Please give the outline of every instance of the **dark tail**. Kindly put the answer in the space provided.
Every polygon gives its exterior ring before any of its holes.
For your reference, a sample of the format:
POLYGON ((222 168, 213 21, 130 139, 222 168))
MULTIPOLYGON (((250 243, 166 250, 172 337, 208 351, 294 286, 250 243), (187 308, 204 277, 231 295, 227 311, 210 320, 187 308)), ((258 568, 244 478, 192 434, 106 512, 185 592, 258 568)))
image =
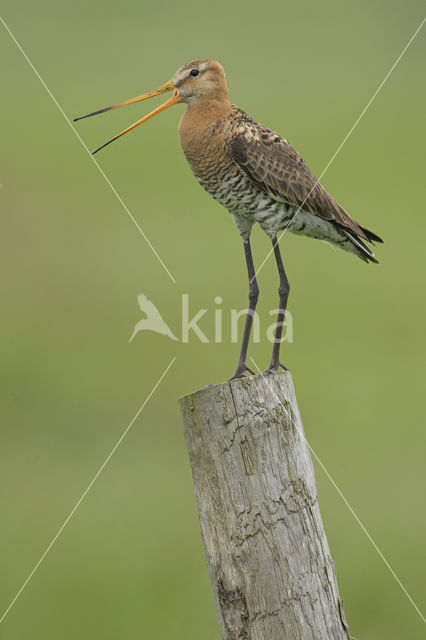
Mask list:
POLYGON ((352 252, 366 262, 370 262, 379 264, 379 261, 375 258, 374 254, 370 249, 362 240, 366 240, 374 245, 376 243, 383 243, 384 241, 376 234, 356 223, 354 224, 353 228, 335 223, 335 226, 339 228, 346 236, 356 250, 352 252), (358 228, 360 232, 357 232, 358 228))
MULTIPOLYGON (((363 260, 368 263, 371 262, 379 265, 379 261, 375 257, 373 253, 369 248, 360 238, 356 233, 348 229, 344 229, 343 231, 352 244, 356 249, 356 254, 363 260)), ((369 235, 373 237, 377 241, 383 242, 379 237, 365 229, 362 229, 365 234, 370 242, 372 242, 369 235)))
POLYGON ((364 233, 368 241, 372 243, 373 244, 377 242, 378 243, 384 243, 384 240, 374 233, 367 229, 361 226, 360 227, 361 229, 364 233))

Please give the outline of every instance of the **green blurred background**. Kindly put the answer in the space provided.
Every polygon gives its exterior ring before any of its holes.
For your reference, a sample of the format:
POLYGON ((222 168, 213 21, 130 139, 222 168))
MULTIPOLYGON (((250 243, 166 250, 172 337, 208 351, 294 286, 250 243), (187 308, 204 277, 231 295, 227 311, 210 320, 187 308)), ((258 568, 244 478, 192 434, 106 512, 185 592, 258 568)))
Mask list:
MULTIPOLYGON (((222 296, 224 316, 246 305, 247 284, 241 243, 230 216, 198 187, 180 150, 176 130, 183 106, 174 107, 105 150, 96 158, 177 280, 174 285, 123 209, 3 26, 0 30, 2 104, 1 163, 2 378, 0 596, 4 611, 174 355, 175 363, 1 626, 1 639, 101 639, 218 640, 219 634, 204 561, 190 471, 176 398, 233 374, 239 345, 230 345, 227 327, 223 344, 202 344, 194 335, 188 345, 151 333, 141 333, 129 344, 134 325, 141 317, 136 296, 141 291, 154 301, 174 332, 180 333, 180 294, 189 293, 191 310, 214 307, 214 297, 222 296)), ((294 319, 294 343, 285 347, 283 358, 292 371, 307 438, 419 607, 424 597, 424 458, 422 420, 424 412, 424 199, 420 133, 424 94, 425 33, 423 28, 322 180, 326 187, 356 219, 384 237, 387 243, 376 251, 382 265, 369 265, 317 242, 287 234, 281 245, 292 287, 289 307, 294 319)), ((318 176, 421 21, 421 2, 215 2, 62 2, 2 2, 3 17, 69 118, 153 89, 168 80, 182 63, 205 56, 220 60, 226 69, 232 99, 257 120, 283 134, 302 154, 318 176)), ((352 635, 359 640, 387 640, 425 637, 421 619, 321 469, 316 467, 320 504, 352 635)), ((76 129, 92 149, 161 102, 157 100, 78 123, 76 129)), ((259 274, 261 321, 270 324, 269 309, 276 308, 277 275, 272 258, 259 274)), ((271 345, 264 339, 249 350, 260 367, 268 366, 271 345)), ((270 248, 259 228, 252 239, 257 265, 270 248)), ((213 311, 199 325, 212 338, 213 311)))

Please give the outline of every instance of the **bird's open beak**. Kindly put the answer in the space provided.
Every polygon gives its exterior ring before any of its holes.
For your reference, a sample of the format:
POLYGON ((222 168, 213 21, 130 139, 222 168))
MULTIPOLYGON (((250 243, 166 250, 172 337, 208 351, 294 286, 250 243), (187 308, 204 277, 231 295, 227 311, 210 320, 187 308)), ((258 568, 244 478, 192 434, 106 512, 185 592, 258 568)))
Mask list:
POLYGON ((92 155, 96 153, 101 149, 133 129, 169 107, 182 101, 182 100, 171 81, 170 81, 159 88, 153 91, 131 99, 99 110, 74 119, 75 121, 112 110, 117 108, 135 103, 170 91, 174 91, 174 95, 168 100, 150 113, 127 128, 92 152, 92 155))

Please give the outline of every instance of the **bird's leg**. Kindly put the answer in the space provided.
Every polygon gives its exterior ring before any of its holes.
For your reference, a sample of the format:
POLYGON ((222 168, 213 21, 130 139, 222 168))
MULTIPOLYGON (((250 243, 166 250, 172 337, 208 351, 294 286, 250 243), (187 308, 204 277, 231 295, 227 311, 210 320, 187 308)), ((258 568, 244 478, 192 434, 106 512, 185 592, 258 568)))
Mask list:
POLYGON ((249 339, 253 322, 253 318, 259 295, 259 290, 256 278, 249 238, 247 240, 243 242, 246 260, 249 282, 249 306, 247 312, 241 349, 237 368, 235 373, 230 380, 245 376, 246 371, 253 373, 247 366, 246 363, 247 352, 249 339))
POLYGON ((276 327, 272 356, 270 364, 267 372, 277 371, 280 365, 284 369, 288 369, 280 363, 279 356, 283 326, 289 293, 290 291, 290 285, 286 275, 278 243, 276 236, 272 239, 274 252, 279 274, 280 282, 278 290, 279 296, 279 308, 276 327))

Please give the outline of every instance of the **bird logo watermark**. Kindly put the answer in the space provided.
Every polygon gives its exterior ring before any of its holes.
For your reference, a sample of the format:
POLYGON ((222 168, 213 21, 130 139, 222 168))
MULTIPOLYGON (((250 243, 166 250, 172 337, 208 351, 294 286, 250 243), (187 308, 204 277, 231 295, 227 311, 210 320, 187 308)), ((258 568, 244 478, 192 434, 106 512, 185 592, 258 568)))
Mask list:
MULTIPOLYGON (((252 338, 254 343, 261 343, 261 318, 257 312, 244 308, 239 310, 235 309, 226 310, 221 307, 223 300, 221 296, 214 297, 214 309, 203 308, 190 311, 190 295, 185 293, 181 295, 181 324, 180 339, 171 329, 154 303, 145 294, 140 293, 137 297, 139 307, 145 316, 137 322, 128 342, 132 342, 137 334, 144 331, 149 331, 161 334, 174 341, 179 341, 183 343, 188 343, 192 337, 197 337, 201 343, 222 343, 228 340, 232 343, 238 343, 243 327, 243 320, 249 312, 253 317, 252 338), (213 327, 213 336, 209 336, 207 330, 200 325, 204 318, 208 318, 209 314, 213 317, 213 322, 209 322, 213 327)), ((294 338, 293 333, 293 319, 291 313, 287 310, 283 324, 283 331, 280 342, 292 343, 294 338)), ((276 320, 266 327, 264 335, 269 342, 275 343, 276 320)), ((272 320, 278 316, 279 308, 268 311, 272 320)))
POLYGON ((136 334, 142 331, 147 330, 153 331, 167 336, 173 340, 178 342, 178 338, 173 333, 162 317, 158 309, 143 293, 138 295, 138 303, 141 310, 146 316, 146 317, 140 320, 135 326, 129 341, 130 343, 132 341, 136 334))

